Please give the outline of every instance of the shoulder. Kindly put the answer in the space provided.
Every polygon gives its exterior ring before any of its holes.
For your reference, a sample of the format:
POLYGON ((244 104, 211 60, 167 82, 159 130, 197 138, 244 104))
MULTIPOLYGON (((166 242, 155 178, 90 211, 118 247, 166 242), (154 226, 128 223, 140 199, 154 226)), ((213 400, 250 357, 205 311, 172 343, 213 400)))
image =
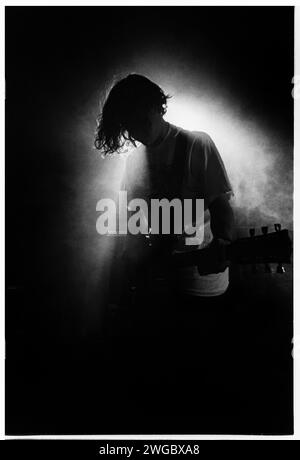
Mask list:
POLYGON ((217 177, 218 175, 227 177, 224 163, 218 150, 213 140, 209 134, 203 131, 193 131, 191 133, 193 140, 189 153, 188 169, 192 177, 201 178, 207 180, 214 180, 213 177, 217 177))
POLYGON ((214 143, 211 137, 207 132, 201 131, 191 131, 191 135, 194 141, 197 146, 202 146, 203 148, 207 147, 211 147, 214 146, 214 143))
POLYGON ((222 160, 219 151, 210 135, 208 133, 201 131, 196 131, 192 132, 194 139, 191 149, 190 157, 191 155, 192 162, 199 163, 203 163, 207 168, 209 164, 214 164, 219 162, 222 163, 222 160))
POLYGON ((206 168, 210 158, 211 158, 218 154, 217 149, 211 137, 207 132, 201 131, 191 131, 187 134, 190 138, 190 164, 192 168, 196 170, 206 168))
POLYGON ((197 151, 202 150, 204 154, 207 150, 216 148, 214 143, 211 137, 207 132, 201 131, 194 131, 181 128, 178 128, 178 135, 179 133, 184 136, 185 136, 191 148, 192 148, 197 151))

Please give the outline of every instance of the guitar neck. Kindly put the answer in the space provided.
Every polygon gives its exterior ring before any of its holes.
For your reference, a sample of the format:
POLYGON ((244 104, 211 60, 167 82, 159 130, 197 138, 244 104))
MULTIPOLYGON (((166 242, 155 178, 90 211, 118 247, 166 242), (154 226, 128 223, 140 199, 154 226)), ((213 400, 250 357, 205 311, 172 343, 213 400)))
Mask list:
MULTIPOLYGON (((241 264, 270 263, 291 263, 291 256, 292 248, 291 241, 288 234, 288 230, 282 230, 282 231, 271 233, 267 235, 263 235, 247 238, 240 238, 230 244, 224 248, 225 252, 225 259, 231 262, 241 264)), ((199 265, 204 264, 209 260, 211 252, 209 247, 201 249, 189 250, 185 252, 177 252, 173 253, 173 260, 176 265, 184 267, 185 266, 199 265)))

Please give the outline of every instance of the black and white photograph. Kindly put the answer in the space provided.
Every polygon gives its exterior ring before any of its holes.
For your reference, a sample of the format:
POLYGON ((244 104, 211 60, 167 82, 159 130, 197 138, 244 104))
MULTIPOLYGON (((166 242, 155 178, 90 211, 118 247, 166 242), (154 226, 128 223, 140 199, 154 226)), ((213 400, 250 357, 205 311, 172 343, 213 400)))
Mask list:
POLYGON ((300 82, 295 73, 295 6, 271 6, 129 5, 75 6, 5 6, 5 435, 9 437, 88 435, 211 435, 292 436, 294 432, 294 363, 295 359, 293 283, 294 177, 294 105, 300 82))

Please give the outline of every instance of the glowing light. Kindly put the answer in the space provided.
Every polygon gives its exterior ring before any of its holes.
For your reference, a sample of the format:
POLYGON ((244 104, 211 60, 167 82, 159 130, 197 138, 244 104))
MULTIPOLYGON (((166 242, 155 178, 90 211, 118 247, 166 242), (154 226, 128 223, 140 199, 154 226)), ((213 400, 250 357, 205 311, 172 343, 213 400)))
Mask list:
POLYGON ((254 121, 241 114, 239 110, 223 98, 215 99, 182 93, 170 99, 168 111, 165 117, 166 120, 180 127, 193 131, 204 131, 210 135, 215 143, 222 157, 229 175, 235 194, 235 205, 244 208, 245 212, 260 208, 261 213, 276 218, 283 217, 288 223, 291 217, 290 210, 287 206, 290 200, 291 193, 289 180, 280 180, 280 170, 278 166, 279 160, 285 156, 284 147, 276 137, 263 130, 259 121, 254 121))

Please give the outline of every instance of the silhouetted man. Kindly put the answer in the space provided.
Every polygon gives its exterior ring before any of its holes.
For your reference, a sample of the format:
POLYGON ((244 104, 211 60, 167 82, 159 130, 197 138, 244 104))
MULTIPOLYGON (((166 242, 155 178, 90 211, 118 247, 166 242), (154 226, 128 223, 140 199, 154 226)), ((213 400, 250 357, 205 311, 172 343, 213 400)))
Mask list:
MULTIPOLYGON (((156 84, 144 76, 136 74, 131 74, 116 83, 108 94, 99 117, 95 143, 96 147, 106 155, 121 152, 129 142, 135 147, 128 156, 122 188, 128 192, 129 198, 142 198, 148 201, 153 198, 168 199, 202 198, 204 202, 204 214, 202 222, 205 240, 199 241, 196 234, 190 235, 185 234, 172 236, 172 250, 183 253, 193 248, 211 247, 211 260, 203 266, 174 267, 169 263, 152 264, 149 276, 149 267, 139 265, 140 251, 132 244, 128 244, 125 253, 127 257, 120 260, 123 264, 123 276, 131 272, 130 265, 134 260, 138 268, 138 278, 143 280, 135 293, 135 302, 128 307, 141 319, 137 328, 141 337, 146 333, 155 335, 165 324, 163 330, 169 332, 162 335, 163 339, 148 342, 155 345, 146 355, 153 363, 160 361, 162 370, 163 362, 156 357, 168 349, 163 343, 164 339, 171 345, 168 357, 184 357, 184 362, 189 370, 197 362, 201 362, 202 369, 211 367, 211 354, 214 347, 216 334, 220 334, 223 319, 226 314, 226 292, 229 284, 228 263, 220 257, 222 247, 232 241, 234 229, 234 219, 230 201, 232 189, 223 162, 214 143, 208 134, 201 132, 190 132, 167 122, 164 118, 167 108, 168 95, 156 84), (170 330, 176 333, 170 335, 170 330)), ((120 293, 117 282, 112 281, 112 291, 120 293)), ((169 379, 164 373, 165 379, 161 377, 158 386, 162 389, 162 382, 169 379)), ((163 245, 168 245, 170 240, 162 237, 163 245)), ((143 351, 147 349, 147 339, 144 344, 143 351)))

